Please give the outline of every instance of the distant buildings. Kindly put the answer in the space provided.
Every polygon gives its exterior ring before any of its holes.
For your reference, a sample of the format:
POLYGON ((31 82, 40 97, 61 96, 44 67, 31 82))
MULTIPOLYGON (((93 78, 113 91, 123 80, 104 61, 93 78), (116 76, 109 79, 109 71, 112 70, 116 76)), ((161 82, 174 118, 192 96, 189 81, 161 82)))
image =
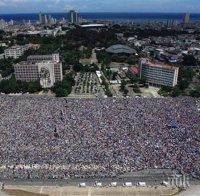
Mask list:
POLYGON ((40 12, 39 15, 39 23, 42 24, 47 24, 48 23, 47 16, 47 15, 40 12))
POLYGON ((71 24, 75 24, 78 23, 78 15, 76 11, 74 10, 70 10, 69 13, 69 21, 71 24))
POLYGON ((25 53, 25 51, 30 50, 28 49, 33 49, 35 50, 39 48, 41 46, 38 44, 27 44, 22 46, 18 45, 15 45, 11 47, 4 50, 4 55, 6 59, 8 58, 12 58, 17 59, 25 53))
POLYGON ((50 23, 50 25, 55 23, 57 21, 55 19, 51 17, 51 15, 44 14, 40 12, 38 15, 39 17, 39 23, 42 24, 49 25, 50 23))
POLYGON ((28 81, 26 82, 38 80, 43 88, 49 88, 53 86, 55 82, 62 81, 63 79, 62 68, 62 64, 60 61, 59 54, 53 54, 51 55, 39 55, 29 56, 25 62, 21 62, 17 64, 14 65, 14 70, 15 76, 17 80, 26 81, 28 81))
POLYGON ((189 13, 185 13, 183 23, 185 24, 189 24, 190 22, 190 14, 189 13))
POLYGON ((0 29, 4 29, 6 26, 7 25, 5 20, 1 19, 0 22, 0 29))
POLYGON ((140 78, 146 78, 148 83, 151 85, 160 86, 169 86, 173 87, 177 85, 179 69, 178 67, 167 65, 160 62, 153 62, 148 59, 143 58, 141 59, 140 60, 140 78))
POLYGON ((26 45, 22 46, 17 45, 13 46, 4 50, 4 54, 6 59, 8 58, 12 58, 16 59, 23 55, 26 50, 28 50, 28 47, 26 45))
POLYGON ((8 22, 4 21, 6 20, 1 19, 0 22, 0 31, 1 29, 4 30, 9 26, 13 26, 14 25, 14 21, 12 19, 8 22))
POLYGON ((79 25, 83 28, 93 28, 91 29, 96 28, 101 28, 107 26, 104 24, 85 24, 83 25, 79 25))
POLYGON ((39 18, 39 23, 41 23, 42 25, 43 21, 43 14, 41 12, 38 14, 39 18))

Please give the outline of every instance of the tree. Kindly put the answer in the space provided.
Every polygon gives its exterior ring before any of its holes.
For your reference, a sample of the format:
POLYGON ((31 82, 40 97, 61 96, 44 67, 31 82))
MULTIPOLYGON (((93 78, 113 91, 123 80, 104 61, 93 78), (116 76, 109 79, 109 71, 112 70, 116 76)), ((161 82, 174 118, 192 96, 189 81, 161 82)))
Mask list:
POLYGON ((71 73, 67 74, 64 78, 63 81, 56 82, 52 88, 51 89, 56 95, 58 97, 65 97, 69 95, 71 93, 72 89, 72 88, 75 84, 75 82, 72 74, 71 73))
POLYGON ((145 85, 147 83, 147 79, 144 77, 142 77, 139 81, 139 83, 145 85))
POLYGON ((127 83, 126 82, 125 80, 121 80, 121 87, 120 87, 123 92, 125 88, 127 83))
POLYGON ((116 78, 118 74, 118 72, 113 72, 112 79, 112 80, 116 80, 116 78))
POLYGON ((76 72, 80 72, 84 70, 84 66, 80 63, 77 63, 73 65, 73 70, 76 72))
POLYGON ((178 86, 175 86, 172 91, 171 95, 173 96, 171 97, 176 97, 180 96, 182 92, 179 88, 178 86))
POLYGON ((105 89, 105 93, 108 97, 112 97, 113 95, 110 90, 109 85, 106 81, 105 77, 103 76, 101 76, 102 84, 103 86, 104 84, 105 89))
POLYGON ((0 68, 2 77, 6 77, 10 75, 10 74, 14 72, 13 63, 15 62, 13 62, 14 60, 10 58, 8 59, 0 59, 0 68))
POLYGON ((134 76, 130 74, 128 74, 129 79, 130 77, 130 82, 133 84, 138 83, 140 80, 138 76, 134 76))
POLYGON ((139 89, 138 85, 133 85, 133 91, 136 93, 141 93, 140 88, 139 89))
POLYGON ((198 98, 200 98, 200 86, 199 86, 195 88, 195 90, 190 91, 190 96, 198 98))
POLYGON ((183 90, 187 89, 190 83, 185 79, 183 79, 179 81, 178 84, 178 85, 180 89, 180 90, 184 91, 183 90))
POLYGON ((108 69, 105 71, 105 75, 108 80, 111 80, 112 72, 110 69, 108 69))
POLYGON ((110 56, 107 52, 103 51, 99 51, 101 52, 97 52, 97 57, 98 61, 104 65, 107 65, 111 63, 111 57, 110 56))
POLYGON ((99 69, 98 65, 93 63, 94 64, 90 65, 90 71, 92 72, 96 72, 98 69, 99 71, 99 69))
POLYGON ((29 93, 32 93, 41 91, 42 89, 40 84, 39 81, 30 81, 27 85, 27 89, 29 93))
POLYGON ((43 89, 41 87, 39 81, 33 81, 29 82, 17 81, 13 75, 11 78, 12 79, 6 80, 2 80, 0 83, 0 92, 8 94, 11 93, 27 93, 25 92, 33 93, 37 92, 43 89))
POLYGON ((4 47, 0 47, 0 54, 4 53, 4 47))
POLYGON ((127 88, 125 88, 124 91, 124 95, 127 96, 128 92, 129 92, 127 88))
POLYGON ((188 66, 196 66, 197 65, 197 61, 194 57, 193 55, 184 55, 183 58, 183 65, 188 66))
POLYGON ((172 87, 168 86, 163 86, 165 85, 161 86, 161 91, 166 92, 171 92, 172 91, 172 87))
POLYGON ((193 91, 190 91, 190 96, 198 98, 200 98, 200 91, 195 90, 191 90, 193 91))
POLYGON ((55 93, 57 97, 64 97, 68 96, 69 93, 67 89, 64 89, 60 87, 56 88, 55 87, 54 93, 55 93))

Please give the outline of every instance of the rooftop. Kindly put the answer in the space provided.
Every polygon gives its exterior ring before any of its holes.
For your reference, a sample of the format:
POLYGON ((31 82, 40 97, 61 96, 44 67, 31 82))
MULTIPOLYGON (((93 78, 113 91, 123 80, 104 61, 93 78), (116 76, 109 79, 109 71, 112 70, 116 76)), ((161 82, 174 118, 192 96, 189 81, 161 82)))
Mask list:
POLYGON ((128 46, 119 44, 115 45, 113 45, 106 49, 107 52, 117 54, 122 53, 131 54, 135 54, 136 52, 136 51, 128 46))
POLYGON ((148 66, 161 68, 165 69, 174 70, 178 70, 179 68, 175 66, 170 66, 172 65, 167 64, 157 61, 153 60, 155 61, 149 59, 143 58, 142 57, 141 62, 143 62, 143 64, 148 64, 148 66))
POLYGON ((104 27, 106 25, 104 24, 84 24, 86 25, 81 25, 82 29, 83 28, 95 27, 93 28, 97 27, 104 27))

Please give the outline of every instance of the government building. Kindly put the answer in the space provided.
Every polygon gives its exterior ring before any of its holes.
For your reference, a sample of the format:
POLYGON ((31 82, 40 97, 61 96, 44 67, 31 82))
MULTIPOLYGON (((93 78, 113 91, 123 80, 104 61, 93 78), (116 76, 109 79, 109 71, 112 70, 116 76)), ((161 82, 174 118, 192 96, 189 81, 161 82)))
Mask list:
POLYGON ((50 55, 34 55, 27 57, 27 61, 24 61, 14 65, 14 71, 16 79, 17 80, 26 81, 26 82, 38 80, 43 88, 49 88, 53 86, 55 82, 62 81, 63 79, 62 67, 62 63, 60 61, 59 54, 54 54, 50 55))
POLYGON ((151 85, 156 86, 168 86, 173 87, 177 85, 178 79, 179 68, 177 67, 161 63, 156 61, 154 62, 148 59, 144 58, 142 58, 139 63, 140 67, 140 78, 146 78, 148 83, 151 85))

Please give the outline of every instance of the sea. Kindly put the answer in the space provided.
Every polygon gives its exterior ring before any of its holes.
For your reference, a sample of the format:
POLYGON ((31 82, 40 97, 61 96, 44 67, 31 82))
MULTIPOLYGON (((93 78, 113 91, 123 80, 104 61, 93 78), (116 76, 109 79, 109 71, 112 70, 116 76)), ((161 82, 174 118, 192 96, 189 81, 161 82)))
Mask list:
MULTIPOLYGON (((182 21, 184 16, 184 13, 79 13, 79 17, 90 21, 101 20, 123 21, 162 21, 173 20, 182 21)), ((29 20, 34 21, 38 20, 38 14, 34 13, 29 13, 31 14, 0 14, 0 19, 3 19, 7 21, 13 20, 16 21, 29 20)), ((46 13, 57 19, 68 18, 68 13, 46 13)), ((190 20, 196 22, 196 21, 200 21, 200 13, 195 13, 197 14, 190 14, 190 20)))

